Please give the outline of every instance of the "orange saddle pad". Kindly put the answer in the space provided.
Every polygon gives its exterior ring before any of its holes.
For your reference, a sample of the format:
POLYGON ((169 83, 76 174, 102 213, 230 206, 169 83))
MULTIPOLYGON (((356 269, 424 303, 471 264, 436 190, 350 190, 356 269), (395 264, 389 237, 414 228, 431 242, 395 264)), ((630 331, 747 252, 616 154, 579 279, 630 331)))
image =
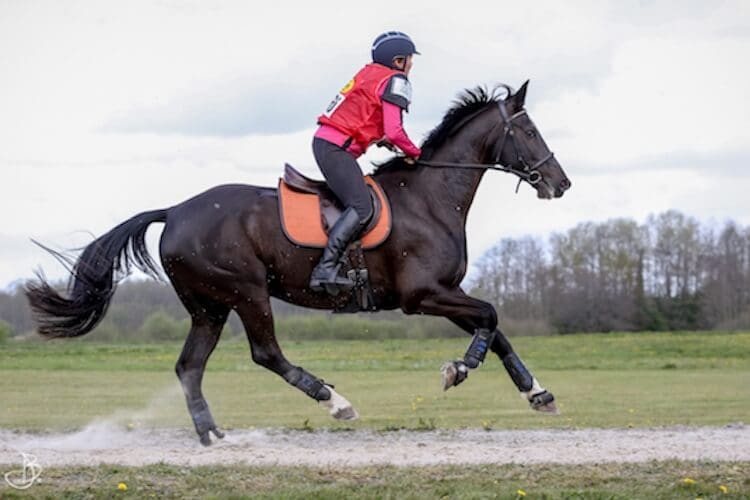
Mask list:
MULTIPOLYGON (((279 197, 279 209, 283 230, 288 239, 297 245, 315 248, 322 248, 326 246, 328 239, 326 228, 326 219, 329 224, 332 219, 331 211, 338 212, 340 207, 336 208, 328 195, 322 201, 319 194, 307 191, 280 179, 278 187, 279 197), (324 215, 321 206, 321 202, 325 206, 328 213, 324 215)), ((388 200, 379 184, 370 176, 366 176, 365 180, 372 190, 372 195, 378 198, 380 207, 375 213, 376 220, 369 225, 361 239, 363 249, 370 249, 376 247, 385 241, 391 232, 391 212, 388 200)), ((303 179, 320 185, 319 181, 314 181, 303 179)))

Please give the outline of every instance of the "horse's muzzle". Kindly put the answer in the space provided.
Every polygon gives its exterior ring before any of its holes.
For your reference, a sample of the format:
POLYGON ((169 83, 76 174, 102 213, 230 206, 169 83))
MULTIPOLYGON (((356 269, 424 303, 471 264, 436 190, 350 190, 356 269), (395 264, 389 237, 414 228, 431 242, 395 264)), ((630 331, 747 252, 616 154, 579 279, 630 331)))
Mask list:
POLYGON ((563 195, 572 185, 571 181, 567 178, 562 179, 555 190, 554 197, 559 198, 563 196, 563 195))

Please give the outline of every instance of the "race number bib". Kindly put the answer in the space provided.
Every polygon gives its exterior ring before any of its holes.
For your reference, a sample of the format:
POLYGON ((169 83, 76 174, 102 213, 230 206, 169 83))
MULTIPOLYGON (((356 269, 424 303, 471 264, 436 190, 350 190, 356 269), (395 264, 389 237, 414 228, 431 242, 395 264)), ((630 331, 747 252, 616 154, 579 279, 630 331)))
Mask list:
POLYGON ((341 104, 345 100, 346 96, 351 90, 354 86, 354 80, 352 79, 344 86, 329 104, 324 111, 323 116, 330 117, 341 104))

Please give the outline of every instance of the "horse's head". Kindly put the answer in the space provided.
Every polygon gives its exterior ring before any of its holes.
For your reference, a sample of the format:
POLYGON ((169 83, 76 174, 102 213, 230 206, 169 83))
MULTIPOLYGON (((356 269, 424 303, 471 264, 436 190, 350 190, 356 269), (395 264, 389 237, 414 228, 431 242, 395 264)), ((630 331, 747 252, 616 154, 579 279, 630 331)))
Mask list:
POLYGON ((504 86, 508 92, 506 99, 497 101, 497 115, 501 121, 495 124, 489 138, 490 144, 488 149, 494 161, 508 168, 535 188, 539 198, 549 199, 561 197, 567 189, 571 188, 571 183, 524 108, 526 93, 529 81, 527 80, 516 93, 510 87, 504 86))
MULTIPOLYGON (((493 169, 512 172, 535 188, 539 198, 548 199, 561 196, 571 187, 571 183, 544 141, 541 135, 524 108, 528 84, 527 80, 516 93, 508 85, 500 85, 509 92, 504 100, 498 97, 496 90, 488 91, 483 87, 465 90, 446 113, 441 123, 432 130, 422 145, 422 152, 418 164, 427 167, 445 168, 442 175, 456 175, 465 178, 466 169, 484 170, 493 169)), ((398 156, 377 167, 375 174, 413 169, 398 156)), ((467 186, 474 190, 478 184, 469 179, 467 186)), ((452 179, 448 184, 456 182, 452 179)))

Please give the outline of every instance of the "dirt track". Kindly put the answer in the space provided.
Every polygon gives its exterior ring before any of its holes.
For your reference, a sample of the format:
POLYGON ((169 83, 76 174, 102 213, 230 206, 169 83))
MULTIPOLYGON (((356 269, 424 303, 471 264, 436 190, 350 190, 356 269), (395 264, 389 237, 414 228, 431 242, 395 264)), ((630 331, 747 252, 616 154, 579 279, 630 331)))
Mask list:
POLYGON ((728 461, 750 461, 750 427, 742 424, 719 427, 678 427, 655 429, 613 429, 493 431, 473 430, 418 432, 409 431, 387 432, 354 431, 350 432, 313 432, 270 430, 236 430, 228 432, 226 438, 207 448, 200 446, 195 435, 189 430, 145 429, 129 430, 103 423, 91 425, 79 432, 68 434, 28 434, 0 431, 0 464, 17 464, 22 460, 19 452, 32 453, 42 467, 107 463, 129 465, 141 465, 158 462, 185 465, 244 463, 258 465, 352 466, 374 464, 411 465, 505 463, 561 463, 638 462, 673 459, 728 461))

